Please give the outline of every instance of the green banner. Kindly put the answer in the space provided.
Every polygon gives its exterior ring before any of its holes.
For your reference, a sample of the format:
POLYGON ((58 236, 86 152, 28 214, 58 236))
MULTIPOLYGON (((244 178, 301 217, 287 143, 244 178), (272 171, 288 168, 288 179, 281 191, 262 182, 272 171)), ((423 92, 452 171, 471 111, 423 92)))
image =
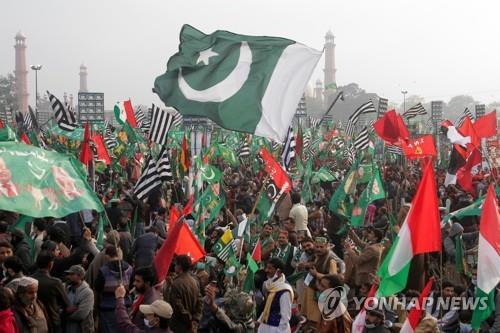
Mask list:
POLYGON ((34 217, 63 217, 69 214, 85 209, 93 209, 101 212, 103 207, 100 201, 87 182, 81 163, 77 162, 72 156, 48 151, 35 147, 23 144, 11 142, 0 142, 0 209, 15 212, 34 217))

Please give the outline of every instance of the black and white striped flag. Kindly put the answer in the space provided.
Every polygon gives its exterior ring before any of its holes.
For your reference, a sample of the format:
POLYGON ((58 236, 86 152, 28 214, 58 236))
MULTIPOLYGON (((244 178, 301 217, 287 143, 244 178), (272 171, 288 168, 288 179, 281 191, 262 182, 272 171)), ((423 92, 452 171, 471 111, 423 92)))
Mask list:
POLYGON ((160 176, 161 181, 170 181, 173 179, 172 174, 170 160, 169 154, 169 150, 164 146, 163 146, 159 154, 157 162, 159 176, 160 176))
POLYGON ((143 112, 142 107, 141 105, 138 105, 135 110, 135 116, 137 125, 141 128, 142 128, 143 121, 146 119, 145 113, 143 112))
POLYGON ((244 158, 250 156, 251 152, 250 147, 247 140, 244 140, 244 141, 238 152, 238 157, 240 158, 244 158))
POLYGON ((104 142, 109 151, 111 151, 115 148, 116 148, 118 144, 117 139, 115 134, 113 133, 112 128, 107 119, 104 123, 104 142))
POLYGON ((419 115, 425 115, 428 113, 427 112, 421 103, 418 103, 412 107, 402 114, 405 119, 410 119, 415 117, 419 115))
POLYGON ((345 143, 343 139, 339 137, 334 137, 332 140, 333 145, 338 148, 340 149, 344 147, 345 143))
POLYGON ((272 151, 274 151, 278 150, 281 145, 280 143, 276 141, 272 141, 272 151))
POLYGON ((317 127, 321 121, 321 119, 311 117, 310 120, 310 124, 311 126, 309 127, 313 128, 313 129, 317 127))
POLYGON ((78 127, 78 125, 75 116, 70 107, 66 108, 58 98, 57 98, 47 90, 47 94, 49 95, 49 99, 52 108, 55 113, 55 118, 60 128, 67 131, 72 131, 78 127))
POLYGON ((353 146, 351 145, 347 147, 346 147, 345 151, 344 149, 343 156, 345 161, 349 166, 353 164, 355 161, 355 150, 353 146))
POLYGON ((33 121, 32 116, 30 110, 31 112, 31 106, 29 106, 29 111, 24 114, 23 117, 23 125, 25 130, 31 130, 33 127, 33 121))
POLYGON ((308 132, 306 132, 303 139, 303 149, 305 149, 309 147, 311 140, 311 134, 308 132))
POLYGON ((289 171, 292 159, 295 157, 295 145, 296 147, 295 137, 292 126, 290 126, 288 130, 287 135, 284 142, 282 154, 282 163, 285 168, 286 171, 289 171))
POLYGON ((376 112, 375 108, 372 101, 370 99, 369 101, 360 106, 353 114, 349 117, 345 132, 348 136, 352 136, 354 132, 354 128, 358 121, 361 114, 373 113, 376 112))
POLYGON ((386 149, 387 153, 398 155, 403 155, 403 152, 402 148, 394 145, 388 144, 386 144, 386 149))
POLYGON ((148 196, 151 191, 157 187, 161 185, 161 181, 156 161, 155 161, 150 154, 141 175, 134 188, 134 193, 137 198, 141 200, 148 196))
POLYGON ((170 113, 165 110, 159 108, 159 107, 152 103, 152 118, 151 125, 149 133, 149 139, 152 141, 157 143, 161 145, 165 145, 167 141, 167 136, 168 132, 174 121, 174 116, 170 113))
POLYGON ((360 151, 365 149, 368 148, 369 144, 369 137, 367 127, 364 127, 357 136, 354 142, 354 147, 356 151, 360 151))
POLYGON ((173 126, 175 127, 179 127, 182 123, 183 121, 183 117, 178 111, 174 110, 173 109, 170 113, 172 114, 174 118, 173 122, 173 126))
POLYGON ((462 114, 456 122, 455 128, 460 128, 464 121, 465 121, 466 117, 469 117, 472 122, 474 119, 474 117, 471 111, 466 107, 462 114))

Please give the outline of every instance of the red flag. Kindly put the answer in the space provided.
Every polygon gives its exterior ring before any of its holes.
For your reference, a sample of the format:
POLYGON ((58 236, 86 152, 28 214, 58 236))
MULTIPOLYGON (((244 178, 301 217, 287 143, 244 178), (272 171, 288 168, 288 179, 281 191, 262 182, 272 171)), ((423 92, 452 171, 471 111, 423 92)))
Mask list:
POLYGON ((324 135, 324 139, 325 141, 329 141, 333 139, 333 138, 338 136, 339 133, 335 125, 334 125, 331 132, 327 133, 324 135))
POLYGON ((21 141, 22 141, 26 144, 28 145, 32 145, 31 141, 30 140, 26 134, 27 133, 22 133, 21 138, 20 137, 21 141))
POLYGON ((136 128, 137 126, 137 125, 133 108, 131 101, 130 99, 123 102, 123 103, 126 114, 127 120, 132 128, 136 128))
POLYGON ((193 210, 194 195, 192 194, 191 194, 188 200, 188 201, 184 207, 183 210, 182 214, 186 216, 187 215, 191 214, 193 210))
POLYGON ((179 255, 185 254, 190 256, 193 263, 199 261, 205 254, 205 252, 187 225, 183 221, 175 224, 173 229, 169 232, 166 240, 165 240, 153 259, 153 264, 156 271, 158 282, 160 282, 164 280, 168 271, 174 256, 174 254, 179 255))
POLYGON ((92 161, 93 155, 90 145, 90 139, 91 137, 89 124, 88 121, 85 125, 84 138, 82 144, 82 146, 80 156, 80 160, 84 165, 88 165, 89 162, 92 161))
POLYGON ((4 128, 5 126, 2 120, 0 118, 0 129, 4 128))
POLYGON ((468 158, 464 166, 458 169, 456 174, 457 178, 457 181, 464 190, 470 193, 475 193, 472 181, 473 176, 472 173, 473 169, 482 163, 482 157, 480 151, 476 149, 474 149, 468 158))
POLYGON ((500 253, 500 214, 495 192, 493 185, 494 184, 490 184, 486 197, 483 204, 481 219, 480 224, 480 237, 483 237, 493 248, 498 253, 500 253))
POLYGON ((255 262, 260 263, 262 259, 261 260, 262 254, 261 247, 261 243, 260 239, 258 239, 254 249, 252 253, 252 258, 255 262))
POLYGON ((480 138, 487 138, 493 136, 497 134, 497 121, 496 110, 495 110, 477 119, 473 125, 477 135, 480 138))
POLYGON ((432 286, 433 282, 433 278, 431 277, 425 286, 418 298, 418 302, 415 307, 411 309, 408 316, 401 329, 401 332, 414 332, 420 321, 421 321, 422 315, 424 313, 426 300, 430 293, 432 286))
POLYGON ((406 221, 410 230, 413 256, 423 253, 436 252, 441 252, 441 236, 440 219, 435 176, 433 166, 430 161, 424 171, 423 176, 416 193, 412 201, 410 210, 407 215, 406 221))
POLYGON ((384 116, 378 120, 373 124, 374 129, 378 136, 382 138, 383 140, 388 142, 394 144, 402 140, 409 140, 409 133, 407 128, 401 116, 393 109, 384 114, 384 116))
POLYGON ((175 224, 179 219, 181 217, 181 213, 175 205, 173 205, 170 210, 169 216, 169 220, 168 231, 173 230, 173 228, 175 224))
POLYGON ((409 139, 408 143, 402 142, 403 151, 406 157, 411 160, 414 159, 418 159, 423 158, 427 156, 431 156, 436 157, 437 155, 432 135, 426 135, 415 139, 409 139))
POLYGON ((270 176, 273 180, 276 186, 285 193, 291 191, 291 183, 286 172, 282 168, 279 164, 273 157, 265 148, 261 148, 259 154, 262 158, 264 162, 265 170, 270 176))
POLYGON ((100 134, 96 134, 91 138, 94 143, 97 151, 98 159, 102 161, 107 165, 111 164, 111 159, 103 141, 102 135, 100 134))

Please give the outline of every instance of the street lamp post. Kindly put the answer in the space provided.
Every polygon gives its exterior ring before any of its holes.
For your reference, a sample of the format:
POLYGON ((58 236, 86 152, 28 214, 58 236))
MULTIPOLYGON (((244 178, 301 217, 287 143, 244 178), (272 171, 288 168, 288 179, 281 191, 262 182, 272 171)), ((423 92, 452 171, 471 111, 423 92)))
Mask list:
POLYGON ((38 122, 38 92, 37 81, 37 77, 38 71, 42 69, 42 65, 38 64, 36 65, 31 65, 30 68, 35 71, 35 115, 38 122))
POLYGON ((403 115, 406 111, 406 94, 409 92, 406 90, 402 90, 401 93, 403 94, 404 100, 403 115))

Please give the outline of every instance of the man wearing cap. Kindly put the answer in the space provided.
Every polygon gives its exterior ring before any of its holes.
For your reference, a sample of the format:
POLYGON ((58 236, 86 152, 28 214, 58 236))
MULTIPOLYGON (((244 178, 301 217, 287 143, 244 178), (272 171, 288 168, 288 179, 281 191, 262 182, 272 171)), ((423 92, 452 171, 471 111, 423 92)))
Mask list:
POLYGON ((85 271, 81 265, 73 265, 67 270, 65 272, 68 282, 65 286, 69 302, 73 312, 66 317, 66 322, 64 332, 69 333, 81 333, 94 332, 93 310, 94 302, 94 296, 93 292, 85 281, 84 282, 85 271))
POLYGON ((162 300, 157 300, 148 306, 144 304, 139 306, 139 310, 144 316, 144 322, 145 330, 142 330, 132 323, 127 313, 124 300, 126 293, 125 286, 121 285, 115 290, 116 304, 115 315, 117 319, 117 322, 120 332, 129 333, 150 332, 155 333, 172 332, 169 328, 169 321, 172 316, 173 312, 172 308, 169 303, 162 300))
POLYGON ((37 297, 38 289, 38 282, 36 279, 29 277, 23 277, 16 280, 14 294, 15 292, 15 301, 13 307, 14 314, 19 332, 28 332, 47 333, 49 332, 47 314, 43 305, 37 297))
POLYGON ((380 309, 376 308, 367 311, 366 316, 365 323, 365 327, 363 333, 390 333, 390 330, 384 326, 385 316, 384 311, 380 309))

